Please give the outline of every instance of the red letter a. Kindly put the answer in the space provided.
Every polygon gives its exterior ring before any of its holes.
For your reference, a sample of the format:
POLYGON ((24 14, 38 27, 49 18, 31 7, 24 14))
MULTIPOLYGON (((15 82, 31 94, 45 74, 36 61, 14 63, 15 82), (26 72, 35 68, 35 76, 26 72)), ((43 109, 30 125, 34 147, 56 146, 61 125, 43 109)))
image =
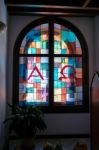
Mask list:
POLYGON ((27 80, 29 80, 32 76, 36 77, 40 76, 40 77, 43 81, 44 79, 37 67, 35 66, 29 76, 27 80), (33 75, 33 72, 36 70, 38 74, 39 75, 33 75))

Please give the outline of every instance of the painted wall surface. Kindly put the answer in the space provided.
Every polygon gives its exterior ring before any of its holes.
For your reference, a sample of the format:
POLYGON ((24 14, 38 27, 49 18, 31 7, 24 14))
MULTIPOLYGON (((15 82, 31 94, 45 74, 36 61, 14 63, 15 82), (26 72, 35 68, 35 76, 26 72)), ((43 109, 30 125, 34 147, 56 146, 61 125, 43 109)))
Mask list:
MULTIPOLYGON (((47 134, 85 134, 90 133, 90 113, 82 113, 78 114, 72 113, 74 114, 69 113, 71 114, 45 114, 45 117, 48 129, 47 127, 46 135, 47 134)), ((9 16, 8 21, 9 19, 9 24, 8 41, 8 67, 10 71, 6 72, 8 73, 8 84, 10 88, 8 88, 8 96, 11 102, 12 88, 12 75, 13 53, 13 49, 15 41, 17 37, 20 32, 27 24, 36 19, 37 19, 37 17, 27 16, 9 16)), ((93 18, 87 17, 77 18, 71 17, 73 18, 68 17, 64 19, 71 21, 76 27, 80 28, 79 29, 82 33, 83 34, 88 46, 89 56, 89 70, 90 74, 89 79, 91 80, 93 73, 93 56, 94 48, 93 43, 94 39, 93 32, 93 18)))
POLYGON ((4 3, 4 0, 0 0, 0 21, 4 22, 5 24, 6 22, 6 7, 4 3))
POLYGON ((6 106, 6 81, 5 83, 6 79, 6 33, 2 33, 4 34, 0 34, 0 149, 1 149, 3 141, 4 141, 4 133, 5 135, 4 130, 4 126, 3 121, 5 120, 6 106))
MULTIPOLYGON (((2 150, 2 148, 5 138, 5 128, 3 122, 5 120, 6 110, 6 52, 7 42, 6 38, 7 32, 6 30, 2 33, 0 33, 0 150, 2 150)), ((6 24, 7 23, 7 19, 6 10, 3 0, 0 0, 0 21, 1 21, 6 24)))

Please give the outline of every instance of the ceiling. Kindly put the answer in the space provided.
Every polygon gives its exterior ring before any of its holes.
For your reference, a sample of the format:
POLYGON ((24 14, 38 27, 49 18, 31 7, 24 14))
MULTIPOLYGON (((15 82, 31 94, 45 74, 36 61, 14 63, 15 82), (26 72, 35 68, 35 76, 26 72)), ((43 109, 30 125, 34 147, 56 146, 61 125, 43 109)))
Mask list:
POLYGON ((99 15, 99 0, 15 0, 5 0, 5 3, 7 7, 8 13, 11 15, 34 15, 32 14, 39 15, 55 15, 78 16, 94 16, 99 15))

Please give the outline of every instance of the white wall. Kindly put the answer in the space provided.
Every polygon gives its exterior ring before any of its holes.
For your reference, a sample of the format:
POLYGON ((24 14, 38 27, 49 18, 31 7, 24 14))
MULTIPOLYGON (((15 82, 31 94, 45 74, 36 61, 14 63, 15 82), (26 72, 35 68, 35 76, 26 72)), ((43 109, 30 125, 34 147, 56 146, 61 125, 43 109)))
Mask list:
MULTIPOLYGON (((88 113, 81 113, 79 114, 45 114, 47 125, 48 128, 46 132, 48 134, 58 134, 56 133, 65 134, 85 134, 90 133, 90 114, 88 113)), ((16 38, 20 32, 26 25, 38 17, 26 16, 9 16, 9 25, 8 44, 8 63, 9 69, 7 70, 11 70, 8 73, 8 84, 10 88, 8 90, 8 95, 10 100, 11 100, 12 90, 12 86, 11 88, 12 82, 12 66, 13 60, 12 62, 13 49, 16 38)), ((88 45, 89 55, 89 65, 90 63, 89 70, 89 75, 90 80, 91 80, 93 73, 93 58, 94 48, 93 43, 94 39, 93 32, 93 26, 94 22, 92 21, 95 19, 88 17, 83 17, 79 18, 75 17, 69 17, 65 19, 68 20, 74 24, 76 26, 77 26, 84 36, 86 41, 88 45)))
MULTIPOLYGON (((0 33, 0 150, 2 150, 3 142, 4 144, 5 134, 5 128, 3 122, 5 120, 6 108, 6 53, 7 41, 6 39, 7 31, 2 32, 4 33, 0 33)), ((3 0, 0 0, 0 21, 5 22, 3 23, 7 24, 7 18, 5 4, 4 6, 3 0)))

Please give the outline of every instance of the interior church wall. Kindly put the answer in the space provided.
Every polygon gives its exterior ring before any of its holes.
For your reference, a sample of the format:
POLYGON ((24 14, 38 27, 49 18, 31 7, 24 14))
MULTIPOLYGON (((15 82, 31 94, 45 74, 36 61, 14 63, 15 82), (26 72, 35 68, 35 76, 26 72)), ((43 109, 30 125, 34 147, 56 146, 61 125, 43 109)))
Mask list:
MULTIPOLYGON (((87 113, 75 113, 51 114, 45 114, 45 117, 47 125, 47 129, 46 134, 89 134, 90 132, 90 114, 89 112, 87 113)), ((11 102, 12 88, 12 73, 13 55, 13 49, 15 41, 17 37, 20 32, 27 24, 36 19, 41 17, 25 16, 9 16, 8 19, 8 51, 7 55, 8 61, 7 59, 8 69, 11 71, 7 71, 8 75, 8 84, 9 88, 7 88, 7 91, 10 102, 11 102)), ((63 18, 74 24, 82 33, 86 41, 88 46, 89 56, 89 76, 90 82, 92 77, 94 68, 94 57, 93 59, 94 53, 94 19, 91 17, 65 17, 63 18)))

